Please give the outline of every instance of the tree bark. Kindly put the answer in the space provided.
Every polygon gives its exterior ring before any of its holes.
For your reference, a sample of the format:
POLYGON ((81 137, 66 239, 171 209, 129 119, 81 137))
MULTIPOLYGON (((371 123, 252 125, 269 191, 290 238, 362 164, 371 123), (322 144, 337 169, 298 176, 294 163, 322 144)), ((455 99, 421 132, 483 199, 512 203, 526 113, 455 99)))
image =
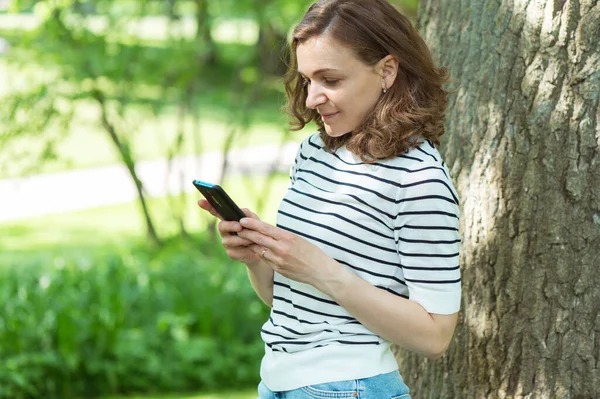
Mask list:
POLYGON ((401 371, 416 398, 600 398, 600 3, 596 0, 465 0, 449 1, 421 0, 418 25, 440 65, 449 66, 454 77, 448 87, 456 90, 450 97, 442 151, 461 198, 462 259, 463 307, 454 339, 444 359, 431 362, 404 351, 397 353, 401 371))

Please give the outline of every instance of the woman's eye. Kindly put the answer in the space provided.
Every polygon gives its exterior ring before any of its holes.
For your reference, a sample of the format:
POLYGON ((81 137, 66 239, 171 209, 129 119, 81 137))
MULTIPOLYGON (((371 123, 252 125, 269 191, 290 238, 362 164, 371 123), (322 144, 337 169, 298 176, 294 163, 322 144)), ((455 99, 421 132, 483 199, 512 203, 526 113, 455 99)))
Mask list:
MULTIPOLYGON (((336 86, 339 81, 339 79, 323 79, 322 82, 325 85, 331 87, 336 86)), ((302 78, 302 85, 305 87, 309 86, 311 84, 311 80, 307 78, 302 78)))

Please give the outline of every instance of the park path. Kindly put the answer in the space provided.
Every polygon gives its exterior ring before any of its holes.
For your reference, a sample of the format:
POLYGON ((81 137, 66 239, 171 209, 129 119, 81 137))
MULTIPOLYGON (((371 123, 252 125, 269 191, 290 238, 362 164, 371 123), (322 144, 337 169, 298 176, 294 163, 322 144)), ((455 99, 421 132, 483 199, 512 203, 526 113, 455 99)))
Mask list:
MULTIPOLYGON (((135 187, 125 167, 120 165, 83 169, 12 179, 0 180, 0 223, 47 215, 135 201, 137 197, 135 187)), ((175 158, 169 166, 167 160, 141 161, 137 163, 136 170, 143 184, 149 198, 195 191, 191 180, 219 181, 223 155, 218 152, 211 152, 197 156, 183 156, 175 158)), ((287 171, 294 159, 299 143, 289 142, 283 146, 273 145, 262 145, 232 150, 228 156, 229 168, 229 175, 249 174, 256 175, 265 174, 274 166, 280 171, 287 171)))

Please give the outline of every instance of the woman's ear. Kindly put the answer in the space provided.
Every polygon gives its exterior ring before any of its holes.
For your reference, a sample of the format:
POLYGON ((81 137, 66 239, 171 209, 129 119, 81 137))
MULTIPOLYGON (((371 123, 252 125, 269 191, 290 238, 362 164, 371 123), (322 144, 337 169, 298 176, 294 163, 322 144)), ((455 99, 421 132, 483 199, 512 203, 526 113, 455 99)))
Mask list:
POLYGON ((387 89, 391 88, 395 81, 398 72, 399 64, 398 60, 392 55, 387 55, 378 62, 378 67, 379 73, 382 78, 382 89, 387 89))

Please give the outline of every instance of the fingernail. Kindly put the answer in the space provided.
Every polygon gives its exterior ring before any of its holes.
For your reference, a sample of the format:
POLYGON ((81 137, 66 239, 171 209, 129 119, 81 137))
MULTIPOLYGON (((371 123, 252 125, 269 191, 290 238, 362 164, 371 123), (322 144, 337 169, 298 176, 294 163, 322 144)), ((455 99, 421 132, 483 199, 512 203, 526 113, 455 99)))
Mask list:
POLYGON ((245 218, 244 218, 240 220, 240 224, 244 226, 246 226, 248 224, 248 220, 245 218))

